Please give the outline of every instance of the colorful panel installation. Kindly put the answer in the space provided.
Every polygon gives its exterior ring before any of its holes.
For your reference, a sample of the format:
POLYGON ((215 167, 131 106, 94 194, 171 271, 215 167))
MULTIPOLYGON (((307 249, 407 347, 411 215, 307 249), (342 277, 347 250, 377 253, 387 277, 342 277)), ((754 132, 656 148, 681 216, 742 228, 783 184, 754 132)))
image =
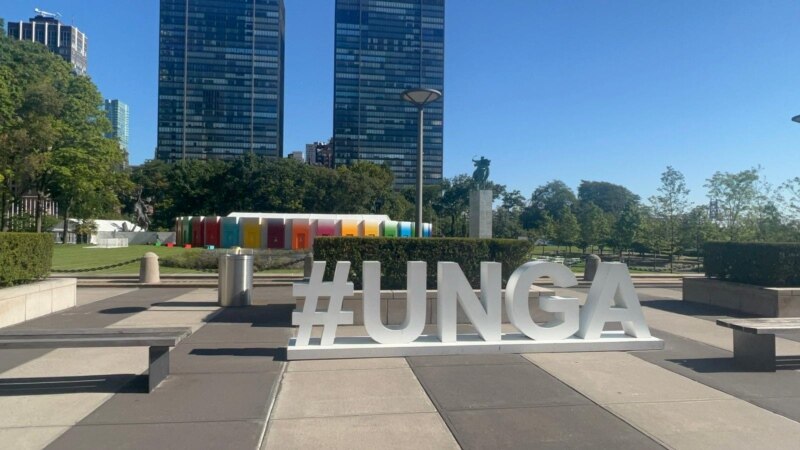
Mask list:
POLYGON ((183 218, 182 217, 178 217, 175 221, 175 225, 176 243, 179 247, 183 245, 183 232, 182 228, 183 228, 182 222, 183 218))
POLYGON ((251 249, 259 248, 261 244, 261 237, 260 218, 245 217, 247 218, 240 218, 239 222, 240 230, 240 237, 241 247, 246 248, 253 248, 251 249))
POLYGON ((238 218, 234 217, 222 217, 220 226, 221 230, 221 247, 228 248, 238 246, 240 242, 238 218))
POLYGON ((291 249, 296 250, 307 249, 311 248, 310 224, 308 219, 291 219, 291 249))
POLYGON ((398 225, 398 233, 399 237, 412 237, 412 224, 411 222, 407 222, 403 221, 405 222, 399 222, 398 225))
POLYGON ((192 236, 191 243, 193 247, 197 247, 202 248, 204 245, 204 217, 201 216, 197 217, 193 217, 192 222, 192 236))
POLYGON ((423 237, 431 237, 432 235, 432 225, 429 223, 424 223, 423 226, 423 237))
POLYGON ((220 222, 221 218, 217 216, 210 216, 205 218, 204 223, 205 233, 204 246, 213 246, 216 248, 221 247, 220 236, 220 222))
POLYGON ((183 245, 190 244, 192 239, 192 229, 191 224, 192 216, 183 217, 183 229, 182 227, 183 235, 183 245))
POLYGON ((380 222, 376 220, 364 220, 361 224, 361 236, 366 237, 376 237, 380 236, 380 222))
POLYGON ((383 237, 398 237, 398 222, 394 221, 385 221, 383 224, 383 237))
POLYGON ((340 236, 345 237, 359 237, 359 221, 352 219, 342 219, 340 222, 340 236))
POLYGON ((329 236, 335 236, 336 232, 336 221, 333 219, 317 219, 316 222, 316 230, 315 235, 316 237, 329 236))
POLYGON ((271 218, 267 219, 268 235, 268 248, 275 249, 285 249, 285 225, 283 219, 271 218))

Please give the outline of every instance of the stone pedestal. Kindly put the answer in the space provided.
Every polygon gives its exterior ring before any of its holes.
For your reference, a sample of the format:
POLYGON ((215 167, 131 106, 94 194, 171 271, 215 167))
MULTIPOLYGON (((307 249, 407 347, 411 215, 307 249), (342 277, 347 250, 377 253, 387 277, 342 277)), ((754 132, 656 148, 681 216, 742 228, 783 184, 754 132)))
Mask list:
POLYGON ((474 238, 492 238, 492 221, 493 217, 492 210, 492 190, 478 190, 470 192, 470 215, 469 237, 474 238))

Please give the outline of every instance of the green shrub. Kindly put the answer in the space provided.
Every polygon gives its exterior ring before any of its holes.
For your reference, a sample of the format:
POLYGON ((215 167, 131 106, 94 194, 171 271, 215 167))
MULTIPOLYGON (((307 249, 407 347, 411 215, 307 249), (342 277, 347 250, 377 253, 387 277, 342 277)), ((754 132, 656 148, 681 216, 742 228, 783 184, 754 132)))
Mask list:
POLYGON ((531 249, 531 245, 528 241, 501 239, 427 238, 423 239, 385 238, 324 237, 315 239, 314 248, 314 260, 327 262, 325 279, 332 279, 337 261, 348 261, 352 262, 350 278, 358 290, 362 288, 362 267, 364 261, 381 261, 381 289, 406 289, 406 265, 408 261, 427 261, 427 285, 429 289, 436 289, 437 262, 457 262, 473 287, 478 288, 480 284, 480 262, 500 262, 503 266, 502 271, 504 283, 517 267, 528 261, 527 256, 531 249))
POLYGON ((9 286, 38 280, 48 276, 51 268, 53 253, 53 236, 48 233, 0 233, 0 286, 9 286))
POLYGON ((800 243, 744 243, 722 242, 710 242, 705 245, 704 267, 706 276, 731 281, 764 286, 780 287, 789 286, 800 286, 800 243))
MULTIPOLYGON (((306 252, 293 250, 265 249, 251 251, 254 256, 254 271, 261 271, 271 269, 279 269, 302 268, 306 252)), ((199 251, 189 251, 178 254, 165 257, 160 260, 162 265, 166 267, 174 267, 205 271, 216 271, 218 267, 218 261, 219 255, 225 253, 227 250, 201 250, 199 251)))

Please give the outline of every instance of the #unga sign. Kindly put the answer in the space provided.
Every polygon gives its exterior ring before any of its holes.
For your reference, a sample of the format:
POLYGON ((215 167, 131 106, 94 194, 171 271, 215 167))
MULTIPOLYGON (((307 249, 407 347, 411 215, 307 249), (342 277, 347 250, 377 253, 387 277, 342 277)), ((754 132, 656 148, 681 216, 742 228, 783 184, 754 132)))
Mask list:
POLYGON ((363 306, 364 324, 368 337, 335 337, 338 325, 353 325, 353 311, 342 311, 343 298, 354 293, 353 284, 347 281, 351 263, 338 261, 332 281, 322 281, 326 262, 314 262, 309 282, 293 284, 293 295, 306 298, 302 309, 292 313, 292 323, 298 327, 297 336, 289 341, 287 356, 290 360, 456 354, 609 351, 663 349, 663 341, 651 336, 626 265, 621 263, 601 263, 589 291, 586 303, 581 307, 577 298, 554 296, 539 297, 539 308, 553 315, 553 321, 544 324, 536 323, 532 318, 528 300, 529 290, 537 279, 548 276, 557 287, 569 287, 578 284, 574 274, 564 264, 536 261, 521 265, 510 277, 503 293, 500 262, 481 262, 481 295, 476 295, 458 264, 451 262, 439 262, 437 266, 436 334, 424 335, 427 307, 425 262, 409 262, 407 268, 407 303, 405 322, 397 327, 384 325, 380 317, 380 262, 363 262, 363 306), (474 328, 476 333, 457 334, 457 308, 459 304, 474 328), (503 333, 501 321, 503 307, 516 332, 503 333), (327 311, 317 311, 319 297, 329 297, 327 311), (605 323, 622 323, 622 331, 604 330, 605 323), (321 338, 312 338, 313 326, 322 326, 321 338))

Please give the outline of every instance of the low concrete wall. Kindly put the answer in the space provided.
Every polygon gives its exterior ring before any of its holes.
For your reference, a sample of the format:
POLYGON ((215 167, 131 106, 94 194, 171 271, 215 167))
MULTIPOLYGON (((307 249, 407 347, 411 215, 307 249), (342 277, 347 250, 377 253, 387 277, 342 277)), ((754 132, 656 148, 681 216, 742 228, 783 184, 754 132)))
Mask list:
POLYGON ((800 288, 779 288, 765 287, 706 278, 683 278, 683 300, 698 303, 713 305, 731 309, 746 313, 767 317, 800 317, 800 288))
POLYGON ((0 328, 19 323, 72 307, 76 306, 76 296, 77 278, 59 278, 51 279, 29 284, 0 289, 0 328))
POLYGON ((112 231, 110 232, 98 232, 96 236, 97 239, 113 239, 124 238, 128 239, 129 245, 151 245, 155 243, 157 239, 160 239, 162 243, 176 243, 175 236, 175 232, 130 232, 112 231))
MULTIPOLYGON (((381 317, 384 324, 389 325, 401 325, 405 319, 407 302, 406 302, 406 290, 381 290, 381 317)), ((533 285, 529 293, 529 306, 535 321, 546 321, 551 319, 552 315, 539 309, 538 300, 540 296, 554 296, 554 291, 533 285)), ((363 325, 363 291, 355 291, 354 296, 344 297, 342 309, 354 312, 354 325, 363 325)), ((437 316, 437 290, 428 290, 426 295, 427 305, 426 324, 436 324, 437 316)), ((470 322, 459 304, 457 311, 457 324, 469 324, 470 322)), ((316 311, 327 311, 329 299, 325 298, 319 298, 316 311)), ((305 298, 297 298, 296 303, 296 309, 301 310, 305 302, 305 298)), ((502 312, 502 323, 509 323, 505 310, 505 306, 503 301, 502 312)), ((480 291, 476 289, 475 293, 479 295, 480 291)))

